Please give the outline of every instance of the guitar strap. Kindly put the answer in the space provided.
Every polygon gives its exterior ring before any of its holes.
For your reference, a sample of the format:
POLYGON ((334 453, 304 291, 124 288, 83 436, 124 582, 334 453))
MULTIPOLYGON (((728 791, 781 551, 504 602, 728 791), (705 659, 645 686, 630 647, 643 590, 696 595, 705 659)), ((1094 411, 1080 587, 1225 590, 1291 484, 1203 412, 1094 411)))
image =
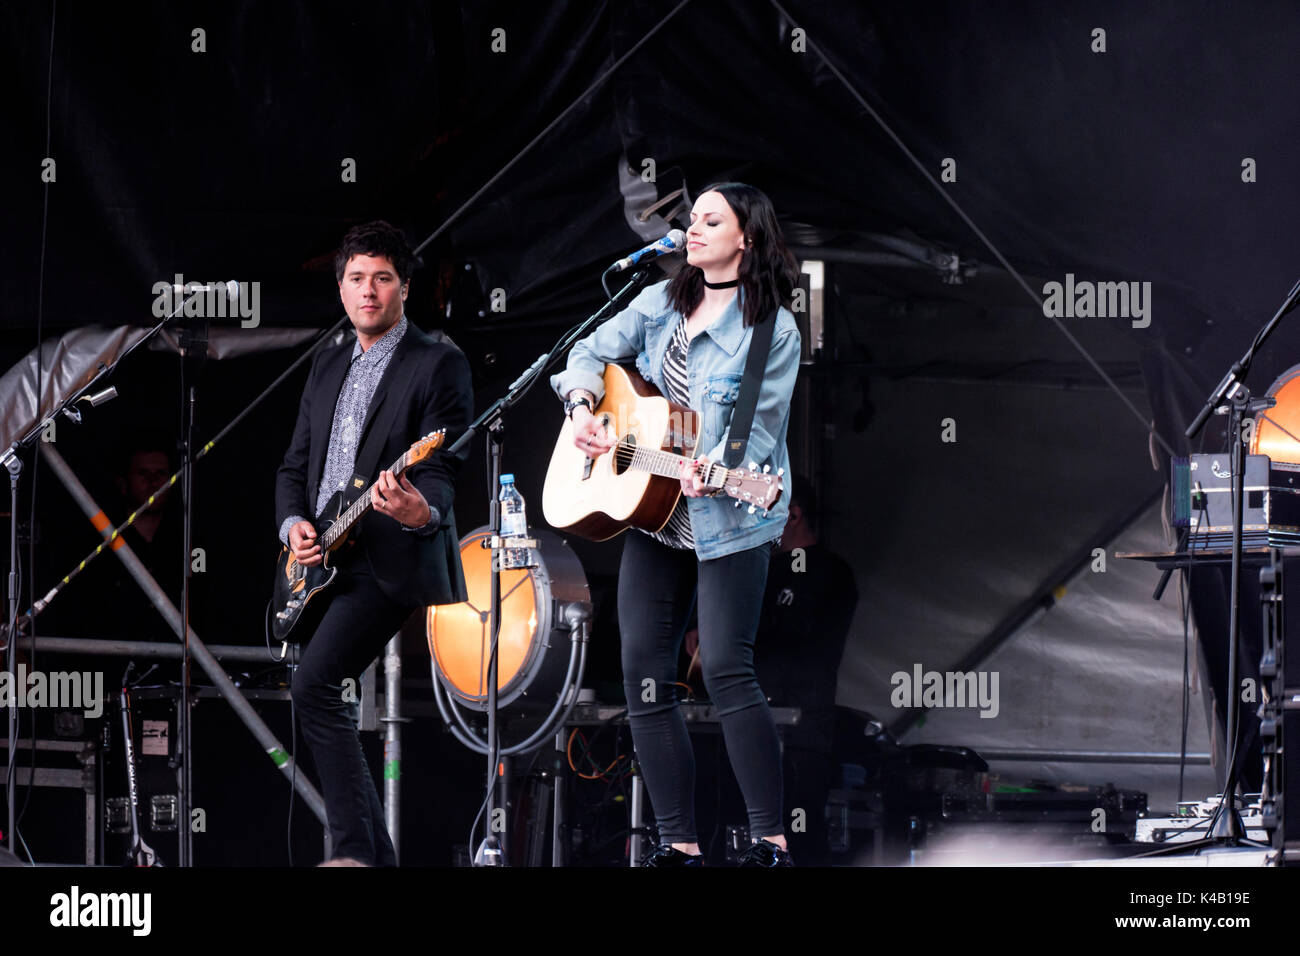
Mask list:
POLYGON ((726 468, 731 469, 739 465, 748 442, 760 388, 770 350, 777 314, 775 309, 768 318, 754 327, 747 357, 745 369, 737 400, 734 406, 729 429, 729 435, 722 463, 726 468))

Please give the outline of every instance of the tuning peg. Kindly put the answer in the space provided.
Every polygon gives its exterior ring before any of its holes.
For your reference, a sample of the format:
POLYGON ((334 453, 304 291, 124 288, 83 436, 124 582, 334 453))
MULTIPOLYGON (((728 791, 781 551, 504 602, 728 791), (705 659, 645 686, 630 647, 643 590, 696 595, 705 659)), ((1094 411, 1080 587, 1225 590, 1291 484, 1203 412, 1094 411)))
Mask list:
POLYGON ((784 475, 785 469, 783 468, 778 468, 777 473, 778 477, 779 477, 784 475))
POLYGON ((736 508, 740 508, 742 503, 739 499, 735 501, 735 506, 736 508))
POLYGON ((746 511, 750 514, 754 514, 756 510, 755 506, 751 504, 746 511))
POLYGON ((751 471, 756 471, 758 466, 756 462, 751 460, 748 466, 751 471))
POLYGON ((765 464, 762 469, 763 473, 766 474, 770 472, 771 468, 770 464, 765 464))

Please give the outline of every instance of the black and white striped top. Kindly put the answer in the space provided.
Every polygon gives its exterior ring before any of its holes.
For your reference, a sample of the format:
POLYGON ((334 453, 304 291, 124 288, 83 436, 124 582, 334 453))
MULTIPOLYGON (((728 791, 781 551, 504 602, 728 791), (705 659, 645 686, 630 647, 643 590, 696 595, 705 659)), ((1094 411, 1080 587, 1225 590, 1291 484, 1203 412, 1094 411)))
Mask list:
MULTIPOLYGON (((666 396, 670 401, 690 407, 689 385, 686 362, 690 344, 686 331, 686 321, 684 317, 678 324, 665 353, 662 371, 666 396)), ((694 550, 694 542, 686 496, 682 494, 666 525, 658 532, 647 532, 653 538, 662 544, 681 550, 694 550)))

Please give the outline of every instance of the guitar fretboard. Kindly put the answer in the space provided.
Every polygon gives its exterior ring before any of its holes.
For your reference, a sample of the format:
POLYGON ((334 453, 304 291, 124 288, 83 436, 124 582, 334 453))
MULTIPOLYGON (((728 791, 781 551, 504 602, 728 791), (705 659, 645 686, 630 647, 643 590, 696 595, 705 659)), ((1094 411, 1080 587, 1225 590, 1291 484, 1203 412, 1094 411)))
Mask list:
MULTIPOLYGON (((774 476, 760 471, 751 463, 749 469, 728 469, 722 463, 709 462, 702 471, 701 478, 705 485, 729 496, 739 504, 749 503, 752 511, 757 508, 763 509, 765 514, 781 493, 781 469, 774 476)), ((631 469, 648 472, 667 478, 680 478, 682 462, 694 462, 694 459, 658 448, 643 446, 621 439, 613 449, 615 460, 620 471, 631 469)))
MULTIPOLYGON (((372 506, 373 494, 378 482, 375 482, 344 511, 340 516, 320 537, 320 543, 323 550, 328 550, 335 543, 348 533, 351 528, 372 506)), ((392 471, 395 477, 400 477, 409 466, 409 448, 388 470, 392 471)))
MULTIPOLYGON (((633 468, 669 478, 680 478, 680 462, 694 460, 674 453, 620 441, 614 450, 617 461, 622 468, 633 468)), ((724 472, 724 480, 727 469, 717 463, 709 463, 702 477, 706 484, 710 483, 709 479, 720 469, 724 472)))

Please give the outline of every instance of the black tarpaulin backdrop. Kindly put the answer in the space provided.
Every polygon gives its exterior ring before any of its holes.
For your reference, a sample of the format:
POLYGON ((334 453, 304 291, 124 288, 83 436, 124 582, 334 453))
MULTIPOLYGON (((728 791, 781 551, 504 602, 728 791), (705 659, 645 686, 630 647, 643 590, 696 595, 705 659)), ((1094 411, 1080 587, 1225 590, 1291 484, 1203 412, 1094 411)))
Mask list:
MULTIPOLYGON (((1290 229, 1300 190, 1292 171, 1299 106, 1293 45, 1300 13, 1291 3, 873 4, 766 3, 693 1, 530 151, 427 249, 409 307, 417 323, 445 326, 469 354, 485 405, 563 329, 599 304, 599 269, 638 243, 618 189, 620 167, 652 158, 664 184, 740 178, 767 190, 799 245, 828 249, 829 352, 804 372, 817 401, 797 403, 794 430, 820 447, 828 543, 853 561, 862 598, 841 674, 839 701, 891 718, 889 675, 916 662, 943 671, 1050 589, 1134 512, 1143 518, 1128 534, 1157 548, 1163 465, 1152 467, 1150 424, 1177 451, 1184 422, 1300 274, 1290 229), (945 157, 956 160, 957 181, 940 185, 1035 288, 1064 277, 1151 282, 1151 327, 1109 317, 1062 320, 1138 410, 1132 414, 834 74, 823 52, 936 178, 945 157), (945 284, 934 270, 836 262, 843 252, 878 252, 880 235, 902 237, 957 254, 976 269, 964 284, 945 284), (957 421, 957 443, 939 441, 944 418, 957 421), (487 294, 504 291, 506 312, 489 311, 487 294), (808 50, 793 50, 795 23, 807 32, 808 50), (1257 181, 1242 182, 1244 159, 1257 163, 1257 181), (1106 52, 1092 52, 1094 29, 1105 29, 1106 52)), ((655 3, 247 4, 119 7, 59 4, 45 148, 50 4, 4 8, 4 263, 0 309, 9 364, 35 344, 43 197, 50 199, 42 316, 46 332, 88 324, 146 323, 153 282, 172 278, 261 281, 263 323, 325 326, 340 314, 328 263, 346 226, 382 215, 423 240, 673 7, 655 3), (58 160, 56 184, 40 182, 46 154, 58 160), (206 53, 191 52, 193 28, 206 30, 206 53), (356 160, 356 182, 341 181, 343 159, 356 160), (492 52, 493 29, 504 29, 505 52, 492 52)), ((1173 597, 1151 604, 1152 571, 1112 560, 985 666, 1004 668, 1001 718, 936 713, 915 738, 1042 748, 1176 750, 1181 630, 1173 597)), ((508 462, 536 510, 557 407, 539 393, 512 420, 508 462)), ((248 494, 266 494, 290 425, 284 414, 236 438, 248 494)), ((1169 798, 1168 775, 1150 768, 1033 767, 1044 774, 1145 786, 1169 798)), ((1249 380, 1259 392, 1300 353, 1300 328, 1282 326, 1249 380)), ((461 528, 484 519, 478 461, 460 487, 461 528)), ((248 400, 273 371, 220 381, 226 401, 248 400)), ((598 591, 618 545, 581 548, 598 591)))

